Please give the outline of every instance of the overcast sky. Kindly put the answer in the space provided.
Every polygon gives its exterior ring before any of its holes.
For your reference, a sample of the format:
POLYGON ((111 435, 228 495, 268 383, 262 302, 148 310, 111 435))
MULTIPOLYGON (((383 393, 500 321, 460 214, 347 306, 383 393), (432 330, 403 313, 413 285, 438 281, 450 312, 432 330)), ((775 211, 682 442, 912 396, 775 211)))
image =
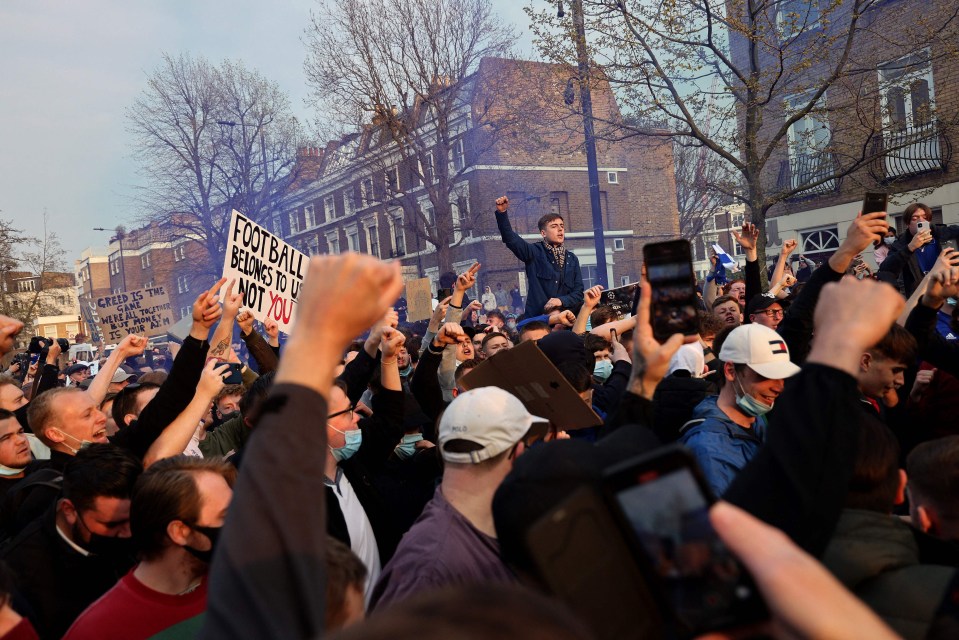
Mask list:
MULTIPOLYGON (((44 209, 67 252, 68 269, 86 246, 106 247, 110 234, 91 229, 133 223, 132 187, 137 180, 124 113, 145 85, 146 74, 157 66, 162 52, 188 52, 214 60, 237 59, 275 81, 289 94, 296 114, 304 122, 314 114, 304 102, 307 92, 302 70, 305 51, 301 38, 315 0, 1 0, 0 11, 0 215, 31 235, 41 236, 44 209)), ((502 21, 515 25, 523 35, 518 45, 529 55, 531 45, 522 1, 491 0, 502 21)))

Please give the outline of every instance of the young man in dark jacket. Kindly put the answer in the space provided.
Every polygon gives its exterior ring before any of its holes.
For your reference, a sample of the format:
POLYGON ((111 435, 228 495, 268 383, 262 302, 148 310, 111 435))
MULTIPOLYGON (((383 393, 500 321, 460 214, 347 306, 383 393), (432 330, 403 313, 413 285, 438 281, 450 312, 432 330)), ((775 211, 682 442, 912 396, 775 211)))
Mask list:
POLYGON ((528 243, 511 228, 507 212, 509 201, 505 196, 496 200, 496 218, 502 241, 525 265, 528 288, 524 317, 531 317, 562 308, 577 312, 584 299, 584 287, 580 265, 577 256, 565 248, 565 223, 559 214, 545 214, 537 223, 543 239, 537 243, 528 243))
POLYGON ((905 295, 910 297, 926 273, 932 270, 945 242, 959 238, 959 225, 932 225, 932 210, 924 203, 913 203, 906 208, 903 216, 909 227, 890 248, 888 255, 879 268, 879 279, 894 283, 901 273, 905 295), (924 220, 928 228, 919 233, 918 223, 924 220))

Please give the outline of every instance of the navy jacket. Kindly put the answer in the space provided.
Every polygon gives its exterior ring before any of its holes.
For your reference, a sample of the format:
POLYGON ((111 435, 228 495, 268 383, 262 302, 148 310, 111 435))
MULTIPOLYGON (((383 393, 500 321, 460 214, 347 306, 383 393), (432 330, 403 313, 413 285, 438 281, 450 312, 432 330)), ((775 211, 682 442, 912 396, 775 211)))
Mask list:
MULTIPOLYGON (((877 275, 879 279, 895 285, 896 282, 901 275, 906 296, 910 296, 923 278, 924 274, 920 268, 917 256, 907 247, 914 236, 907 228, 891 246, 887 258, 881 264, 877 275)), ((959 225, 932 225, 931 229, 933 238, 941 251, 944 242, 955 239, 959 239, 959 225)))
POLYGON ((541 315, 546 302, 551 298, 557 298, 561 301, 563 308, 577 312, 584 299, 584 287, 581 270, 578 259, 571 251, 567 250, 564 267, 561 272, 552 255, 542 242, 530 243, 524 240, 512 228, 507 214, 494 212, 502 240, 506 245, 525 265, 528 290, 524 317, 541 315))

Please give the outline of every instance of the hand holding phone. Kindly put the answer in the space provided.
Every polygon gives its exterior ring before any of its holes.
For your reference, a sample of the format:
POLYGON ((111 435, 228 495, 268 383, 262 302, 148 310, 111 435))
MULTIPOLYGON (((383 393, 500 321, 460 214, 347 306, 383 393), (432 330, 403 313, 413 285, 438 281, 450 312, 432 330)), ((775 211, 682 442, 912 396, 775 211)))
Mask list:
POLYGON ((651 311, 650 319, 655 339, 663 344, 672 334, 695 335, 699 332, 699 321, 697 311, 697 299, 695 285, 695 273, 692 268, 690 244, 685 239, 644 245, 644 262, 647 273, 647 278, 652 288, 651 311))
POLYGON ((888 195, 884 193, 872 192, 865 192, 861 212, 862 215, 878 212, 884 212, 887 210, 888 202, 888 195))

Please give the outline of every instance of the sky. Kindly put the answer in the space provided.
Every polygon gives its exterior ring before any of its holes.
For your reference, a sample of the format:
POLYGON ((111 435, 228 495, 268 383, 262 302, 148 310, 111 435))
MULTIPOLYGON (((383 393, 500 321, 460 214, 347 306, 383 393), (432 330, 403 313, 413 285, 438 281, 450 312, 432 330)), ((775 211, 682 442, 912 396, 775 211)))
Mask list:
MULTIPOLYGON (((159 64, 163 52, 207 57, 210 61, 239 60, 273 80, 289 94, 295 115, 303 122, 314 118, 303 73, 305 49, 301 39, 316 0, 82 0, 1 0, 0 9, 0 215, 30 236, 42 236, 44 215, 66 251, 67 270, 86 247, 107 247, 111 232, 93 231, 93 227, 135 226, 134 186, 140 181, 124 113, 145 87, 147 75, 159 64)), ((498 17, 521 32, 516 46, 526 55, 532 55, 531 37, 521 1, 491 0, 498 17)))

